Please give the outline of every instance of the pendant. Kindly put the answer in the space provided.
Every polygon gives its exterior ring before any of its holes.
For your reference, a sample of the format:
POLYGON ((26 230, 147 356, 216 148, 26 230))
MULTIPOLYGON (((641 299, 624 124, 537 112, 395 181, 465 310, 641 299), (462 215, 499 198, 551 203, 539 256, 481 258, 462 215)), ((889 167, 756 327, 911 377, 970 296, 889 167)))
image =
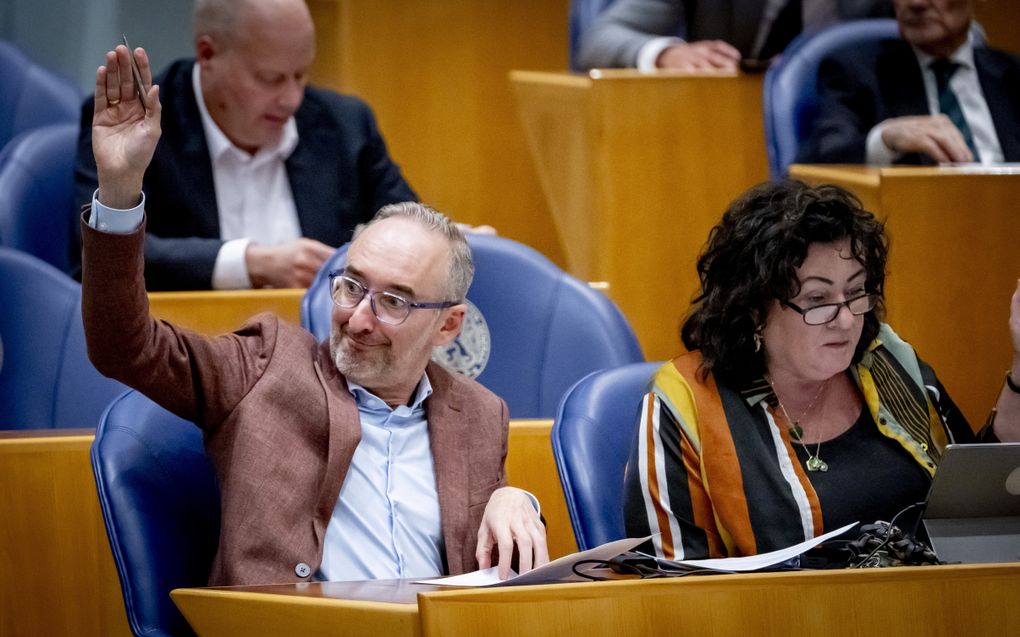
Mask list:
POLYGON ((806 465, 809 471, 814 472, 825 472, 829 469, 827 463, 817 456, 809 456, 806 462, 806 465))
POLYGON ((796 441, 801 441, 803 434, 803 430, 799 423, 794 423, 789 429, 788 431, 791 438, 796 441))

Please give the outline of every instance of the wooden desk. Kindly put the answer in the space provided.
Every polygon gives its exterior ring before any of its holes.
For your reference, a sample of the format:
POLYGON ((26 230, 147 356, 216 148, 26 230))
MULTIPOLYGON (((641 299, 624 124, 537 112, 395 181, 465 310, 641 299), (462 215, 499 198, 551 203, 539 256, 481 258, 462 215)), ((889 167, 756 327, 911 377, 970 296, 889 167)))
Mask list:
POLYGON ((678 579, 567 584, 496 589, 437 589, 398 582, 342 583, 176 590, 170 595, 198 633, 206 637, 222 635, 363 635, 372 637, 485 635, 495 637, 582 635, 596 637, 661 634, 680 635, 745 635, 785 637, 789 635, 861 636, 877 633, 892 635, 985 635, 998 637, 1014 633, 1020 622, 1020 564, 923 567, 863 570, 707 576, 678 579))
POLYGON ((0 636, 20 637, 27 636, 72 635, 84 637, 130 636, 117 575, 101 515, 88 452, 95 433, 91 430, 0 431, 0 604, 0 636))
POLYGON ((593 72, 588 75, 515 71, 510 74, 533 159, 566 252, 568 270, 582 280, 610 282, 609 296, 619 305, 636 332, 648 360, 670 359, 681 352, 677 327, 699 285, 694 263, 711 230, 731 201, 749 187, 768 178, 761 111, 762 75, 659 74, 650 76, 623 70, 593 72))
POLYGON ((237 330, 247 319, 260 312, 274 312, 282 318, 295 324, 300 324, 300 303, 306 289, 287 289, 263 290, 164 292, 149 292, 150 313, 154 316, 207 335, 216 335, 237 330))
POLYGON ((945 386, 974 429, 982 426, 1002 386, 1004 372, 1011 360, 1011 342, 1008 328, 1009 302, 1020 274, 1020 226, 1017 222, 1016 202, 1020 200, 1020 169, 924 168, 873 168, 858 166, 793 166, 790 175, 815 183, 836 183, 856 193, 867 208, 885 221, 890 243, 886 292, 888 321, 934 368, 945 386))
MULTIPOLYGON (((0 637, 71 635, 78 637, 115 637, 129 634, 119 583, 100 510, 88 453, 94 437, 94 430, 47 430, 43 431, 0 431, 0 622, 0 637)), ((552 422, 546 421, 511 421, 507 467, 511 483, 531 491, 542 503, 551 555, 555 558, 577 550, 552 455, 549 434, 552 422)))
POLYGON ((393 159, 400 165, 407 180, 424 201, 464 223, 494 225, 502 235, 530 245, 562 266, 562 251, 518 121, 506 75, 513 68, 567 69, 569 0, 517 0, 508 3, 471 0, 414 1, 402 0, 307 0, 317 28, 317 59, 311 73, 316 83, 360 96, 372 106, 393 159))

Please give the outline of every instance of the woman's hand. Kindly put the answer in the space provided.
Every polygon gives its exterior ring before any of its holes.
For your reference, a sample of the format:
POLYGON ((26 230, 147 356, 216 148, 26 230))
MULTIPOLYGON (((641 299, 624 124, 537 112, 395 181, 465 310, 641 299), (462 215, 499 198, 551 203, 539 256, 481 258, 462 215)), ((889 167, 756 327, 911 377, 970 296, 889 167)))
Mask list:
POLYGON ((1013 349, 1013 358, 1011 374, 1014 383, 1020 384, 1020 279, 1018 279, 1016 289, 1012 296, 1010 306, 1009 324, 1013 349))
POLYGON ((107 52, 105 65, 98 68, 96 73, 95 104, 92 132, 92 141, 99 182, 99 200, 108 207, 120 209, 130 208, 138 204, 143 178, 160 136, 161 105, 158 98, 158 86, 153 86, 151 70, 145 50, 138 48, 130 53, 126 46, 118 45, 115 50, 107 52), (145 101, 143 105, 136 90, 131 65, 132 54, 142 80, 141 95, 145 101))

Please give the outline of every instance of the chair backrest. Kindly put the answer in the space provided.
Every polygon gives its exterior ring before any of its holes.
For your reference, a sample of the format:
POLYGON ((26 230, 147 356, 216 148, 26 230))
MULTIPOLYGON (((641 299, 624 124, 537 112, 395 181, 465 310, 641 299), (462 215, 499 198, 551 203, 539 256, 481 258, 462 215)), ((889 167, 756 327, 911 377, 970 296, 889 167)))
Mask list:
POLYGON ((31 61, 19 50, 9 43, 0 40, 0 148, 23 131, 53 123, 78 123, 80 116, 80 105, 83 97, 75 86, 68 80, 31 61))
POLYGON ((636 434, 641 398, 647 390, 652 374, 662 364, 653 362, 636 364, 595 372, 578 381, 563 397, 551 433, 552 448, 578 548, 586 550, 626 536, 624 520, 624 472, 636 434))
POLYGON ((578 48, 581 36, 588 30, 597 18, 614 0, 571 0, 569 10, 569 61, 571 70, 581 70, 576 63, 578 48))
MULTIPOLYGON (((634 333, 616 306, 606 296, 562 271, 537 251, 514 241, 499 237, 469 234, 476 272, 466 298, 479 311, 469 311, 461 337, 434 356, 449 367, 477 372, 477 380, 507 401, 512 418, 552 418, 561 396, 576 380, 595 370, 644 360, 634 333)), ((332 304, 328 288, 328 271, 341 268, 346 258, 345 245, 323 266, 302 301, 302 324, 321 340, 329 336, 332 304)))
POLYGON ((771 177, 775 179, 783 177, 794 160, 800 146, 811 134, 819 105, 816 87, 818 68, 822 60, 835 50, 855 44, 863 44, 879 40, 898 37, 898 28, 895 18, 858 20, 843 22, 813 34, 802 34, 789 44, 778 61, 771 65, 764 78, 763 104, 766 143, 771 177))
POLYGON ((206 586, 218 542, 220 513, 218 485, 212 468, 204 452, 201 432, 195 425, 168 412, 138 392, 129 391, 117 398, 102 416, 91 451, 92 464, 102 512, 121 585, 130 627, 138 637, 174 636, 194 634, 168 594, 173 588, 206 586))
POLYGON ((34 129, 17 136, 0 153, 0 192, 5 193, 0 199, 0 245, 28 252, 67 273, 72 249, 77 249, 75 228, 78 218, 73 199, 73 176, 78 130, 78 124, 55 124, 34 129))
POLYGON ((65 274, 31 255, 0 247, 0 429, 24 429, 94 427, 107 404, 126 387, 101 375, 92 365, 87 356, 80 307, 81 287, 65 274))

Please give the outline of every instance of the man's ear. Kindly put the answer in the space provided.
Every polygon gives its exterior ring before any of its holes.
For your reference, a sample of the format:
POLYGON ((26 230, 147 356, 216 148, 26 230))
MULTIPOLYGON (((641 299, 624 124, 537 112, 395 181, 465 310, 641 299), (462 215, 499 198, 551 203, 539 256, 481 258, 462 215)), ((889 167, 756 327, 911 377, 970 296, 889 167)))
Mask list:
POLYGON ((450 342, 455 339, 460 332, 462 327, 467 308, 465 304, 459 304, 444 310, 445 315, 441 322, 432 342, 433 346, 443 345, 450 342))
POLYGON ((210 35, 200 35, 195 41, 196 61, 200 64, 207 62, 213 58, 216 54, 218 49, 216 43, 210 35))

